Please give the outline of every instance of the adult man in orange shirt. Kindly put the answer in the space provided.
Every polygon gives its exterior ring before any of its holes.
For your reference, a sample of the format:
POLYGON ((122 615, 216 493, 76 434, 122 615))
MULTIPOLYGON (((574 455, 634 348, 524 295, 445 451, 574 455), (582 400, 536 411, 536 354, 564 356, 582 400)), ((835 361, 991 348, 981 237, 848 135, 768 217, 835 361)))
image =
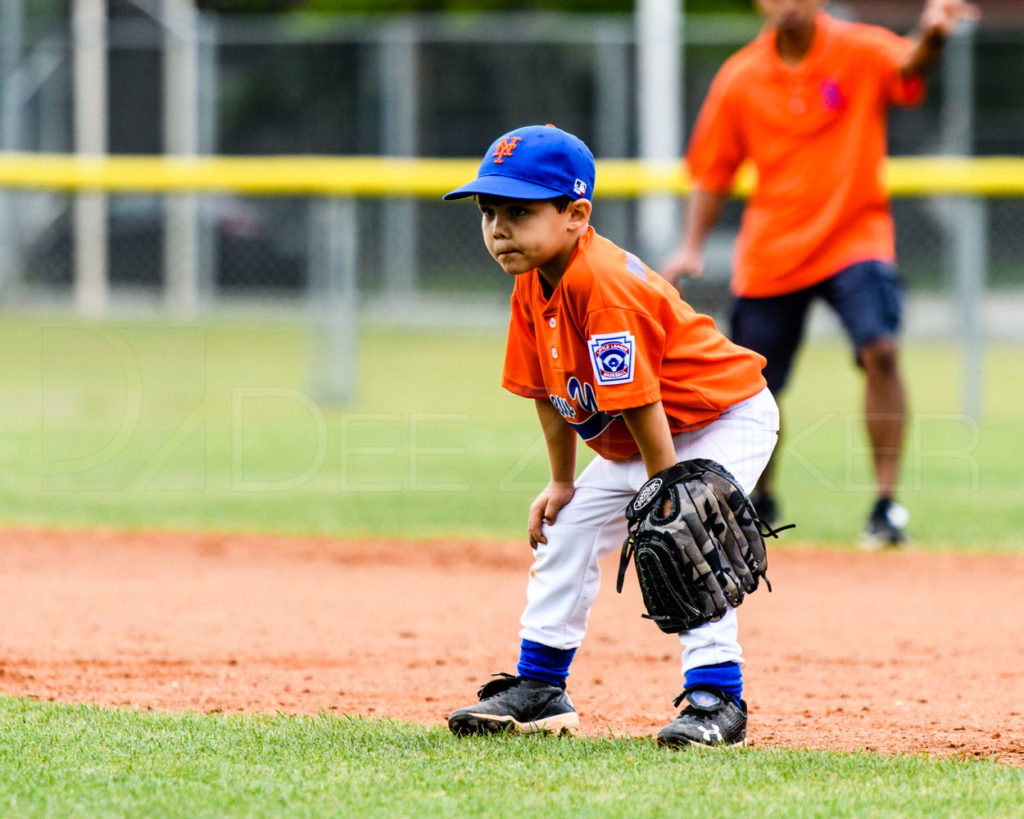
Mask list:
MULTIPOLYGON (((979 16, 976 7, 959 0, 926 0, 916 35, 908 40, 882 28, 837 20, 823 12, 828 0, 757 0, 767 24, 759 37, 731 57, 718 72, 698 117, 686 158, 693 186, 680 245, 661 267, 669 280, 701 275, 703 245, 717 222, 739 165, 748 159, 757 169, 757 187, 746 207, 736 247, 732 288, 736 297, 731 314, 732 340, 765 356, 768 387, 777 395, 784 387, 802 336, 808 307, 817 296, 825 299, 840 317, 866 378, 865 409, 878 495, 862 536, 864 547, 900 546, 905 540, 906 510, 892 499, 899 470, 906 409, 897 349, 902 295, 896 268, 892 217, 880 174, 886 148, 886 112, 891 105, 912 106, 923 100, 925 74, 933 66, 957 20, 979 16)), ((771 465, 763 473, 753 498, 763 519, 772 520, 776 514, 771 465)))

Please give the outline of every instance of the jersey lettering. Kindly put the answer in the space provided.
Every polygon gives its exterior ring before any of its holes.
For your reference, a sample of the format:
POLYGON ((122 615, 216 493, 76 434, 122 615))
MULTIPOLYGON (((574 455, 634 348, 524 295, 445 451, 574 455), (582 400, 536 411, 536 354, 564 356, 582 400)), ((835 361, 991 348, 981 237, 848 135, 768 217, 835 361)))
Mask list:
POLYGON ((598 437, 619 415, 599 411, 595 391, 590 383, 582 382, 574 376, 569 379, 566 386, 569 399, 552 394, 549 398, 552 404, 580 436, 586 442, 598 437), (578 417, 572 402, 577 404, 590 415, 584 421, 574 422, 570 420, 578 417))
POLYGON ((574 400, 579 404, 581 408, 589 412, 594 413, 598 412, 598 406, 596 396, 593 388, 590 383, 582 383, 575 377, 571 377, 567 383, 567 389, 570 399, 574 400))
POLYGON ((569 401, 555 394, 550 394, 549 399, 558 412, 566 419, 570 419, 576 417, 576 412, 569 401))
POLYGON ((584 422, 570 424, 584 441, 589 441, 599 436, 618 416, 618 414, 613 415, 605 412, 598 412, 591 416, 584 422))

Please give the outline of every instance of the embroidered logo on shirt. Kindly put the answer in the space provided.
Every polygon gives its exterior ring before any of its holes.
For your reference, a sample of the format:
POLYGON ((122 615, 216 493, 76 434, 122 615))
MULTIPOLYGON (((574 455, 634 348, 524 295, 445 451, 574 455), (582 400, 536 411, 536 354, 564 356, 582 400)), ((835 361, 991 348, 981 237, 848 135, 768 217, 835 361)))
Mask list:
POLYGON ((609 385, 632 382, 634 373, 633 369, 635 349, 635 338, 628 332, 595 335, 589 337, 588 346, 595 377, 599 385, 609 385))
POLYGON ((826 109, 834 111, 838 110, 844 107, 845 103, 845 99, 841 88, 838 82, 832 79, 826 79, 822 81, 820 88, 823 102, 826 109))
POLYGON ((505 157, 511 157, 518 144, 521 140, 521 137, 502 137, 493 154, 495 164, 503 164, 505 157))

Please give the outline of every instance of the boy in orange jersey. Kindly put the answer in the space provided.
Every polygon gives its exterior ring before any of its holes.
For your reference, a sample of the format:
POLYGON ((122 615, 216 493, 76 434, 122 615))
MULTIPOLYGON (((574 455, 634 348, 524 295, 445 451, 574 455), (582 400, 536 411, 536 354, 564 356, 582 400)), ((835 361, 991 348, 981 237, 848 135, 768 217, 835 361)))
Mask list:
MULTIPOLYGON (((528 583, 517 675, 504 674, 480 688, 480 702, 451 713, 448 726, 457 734, 502 730, 559 732, 576 730, 580 721, 565 689, 569 666, 584 637, 588 616, 600 586, 600 560, 622 545, 626 532, 625 507, 648 478, 682 460, 703 457, 720 462, 749 492, 763 469, 777 440, 778 410, 761 374, 764 358, 725 339, 709 317, 695 313, 671 285, 634 256, 596 233, 590 224, 596 167, 590 150, 578 138, 551 126, 529 126, 507 133, 493 143, 481 162, 477 179, 445 195, 445 200, 474 196, 481 212, 484 242, 497 263, 515 279, 502 386, 534 401, 548 449, 550 481, 529 508, 528 534, 535 556, 528 583), (598 455, 576 476, 577 436, 598 455)), ((681 634, 685 708, 657 737, 664 745, 730 745, 745 742, 747 718, 742 692, 742 657, 735 608, 720 620, 681 634)))
MULTIPOLYGON (((822 11, 828 0, 757 0, 767 24, 761 36, 731 57, 719 71, 703 105, 688 147, 687 165, 696 190, 690 195, 681 245, 661 266, 668 280, 701 275, 704 243, 717 222, 739 165, 747 159, 757 168, 758 184, 746 207, 735 251, 731 339, 766 356, 765 377, 776 396, 785 387, 811 302, 822 297, 839 315, 865 376, 865 415, 873 456, 877 497, 862 533, 862 546, 871 549, 904 544, 908 512, 893 499, 899 472, 906 409, 897 346, 902 296, 896 268, 892 219, 880 172, 886 149, 886 112, 890 106, 912 106, 923 99, 925 73, 935 63, 944 41, 960 18, 977 18, 977 8, 958 0, 926 0, 916 38, 906 39, 879 27, 836 20, 822 11)), ((751 497, 761 518, 769 522, 777 515, 770 464, 751 497)))

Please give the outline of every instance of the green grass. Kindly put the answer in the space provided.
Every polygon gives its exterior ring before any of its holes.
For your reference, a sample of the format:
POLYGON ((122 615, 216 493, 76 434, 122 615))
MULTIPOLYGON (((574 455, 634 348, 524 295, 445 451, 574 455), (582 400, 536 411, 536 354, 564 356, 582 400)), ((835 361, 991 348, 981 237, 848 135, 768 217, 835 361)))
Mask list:
MULTIPOLYGON (((7 318, 0 322, 0 344, 9 351, 0 383, 0 406, 7 434, 0 436, 0 521, 16 525, 222 530, 406 537, 521 537, 528 505, 545 479, 546 461, 532 406, 499 388, 504 330, 447 334, 363 328, 357 353, 358 393, 351 405, 333 406, 310 393, 310 337, 303 325, 281 322, 109 323, 7 318)), ((343 717, 176 715, 57 705, 0 697, 0 816, 234 815, 469 816, 512 812, 524 816, 1009 816, 1018 814, 1023 772, 988 762, 773 750, 674 753, 658 750, 649 740, 498 738, 458 741, 441 728, 343 717)), ((992 346, 987 354, 983 419, 965 418, 960 411, 958 357, 954 345, 915 345, 905 355, 912 409, 902 498, 911 509, 913 530, 921 549, 1015 551, 1024 546, 1023 476, 1016 455, 1024 445, 1018 347, 992 346)), ((780 474, 785 516, 800 526, 785 542, 850 548, 872 496, 861 419, 859 378, 840 343, 817 343, 806 348, 783 404, 785 427, 780 474)))
MULTIPOLYGON (((218 322, 179 326, 162 323, 85 324, 70 320, 0 320, 0 342, 9 354, 0 385, 0 406, 8 431, 0 440, 0 520, 9 524, 246 531, 408 537, 476 536, 497 538, 522 537, 528 505, 546 478, 546 459, 533 407, 499 388, 504 328, 448 334, 363 328, 357 349, 357 398, 347 406, 333 406, 310 392, 310 336, 303 324, 280 322, 218 322)), ((1024 388, 1019 378, 1020 348, 993 345, 987 354, 983 419, 960 414, 958 352, 953 344, 911 344, 904 353, 912 408, 901 498, 912 512, 912 531, 921 548, 1007 551, 1024 547, 1024 477, 1015 454, 1024 448, 1024 388)), ((818 343, 806 347, 783 403, 785 425, 779 471, 784 517, 799 524, 786 540, 851 546, 873 496, 862 421, 860 378, 843 343, 818 343)))
POLYGON ((486 737, 459 740, 442 728, 322 714, 316 717, 282 716, 170 715, 0 699, 0 814, 14 816, 486 816, 503 815, 557 817, 735 816, 840 817, 895 816, 1013 816, 1019 811, 1024 771, 986 762, 773 750, 698 750, 679 752, 657 748, 649 739, 555 739, 539 737, 486 737))

